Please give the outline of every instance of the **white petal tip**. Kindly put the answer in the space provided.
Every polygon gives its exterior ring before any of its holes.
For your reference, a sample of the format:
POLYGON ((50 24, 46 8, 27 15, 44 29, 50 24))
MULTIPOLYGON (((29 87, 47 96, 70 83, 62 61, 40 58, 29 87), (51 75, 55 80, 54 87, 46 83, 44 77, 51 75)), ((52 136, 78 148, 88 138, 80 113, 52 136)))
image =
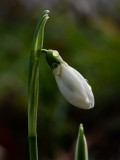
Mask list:
POLYGON ((86 109, 90 109, 94 107, 94 102, 89 102, 88 104, 88 108, 86 109))
POLYGON ((94 106, 94 102, 95 101, 91 102, 87 99, 87 101, 83 101, 85 102, 81 104, 81 103, 78 105, 73 105, 79 108, 86 109, 92 109, 94 106))

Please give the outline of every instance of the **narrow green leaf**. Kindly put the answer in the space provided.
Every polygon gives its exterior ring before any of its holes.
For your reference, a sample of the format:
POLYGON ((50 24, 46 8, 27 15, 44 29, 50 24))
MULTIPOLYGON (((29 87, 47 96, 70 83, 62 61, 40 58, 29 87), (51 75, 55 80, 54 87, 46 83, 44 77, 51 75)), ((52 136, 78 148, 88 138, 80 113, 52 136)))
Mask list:
POLYGON ((30 91, 31 80, 33 79, 32 76, 32 75, 36 73, 33 68, 37 68, 33 66, 39 65, 38 64, 40 55, 40 53, 42 49, 43 44, 44 28, 46 23, 48 19, 49 18, 47 13, 50 11, 47 10, 45 11, 44 11, 40 18, 40 19, 36 28, 36 29, 33 40, 32 45, 31 53, 30 56, 29 65, 29 69, 28 84, 28 92, 30 92, 29 89, 30 91))
POLYGON ((47 12, 48 13, 49 11, 47 10, 45 11, 44 11, 40 18, 40 19, 35 32, 33 41, 32 46, 30 57, 29 66, 28 86, 28 128, 29 146, 30 160, 38 160, 38 156, 37 141, 37 112, 38 104, 39 86, 39 61, 41 50, 42 50, 43 42, 44 29, 46 22, 48 18, 47 12))
POLYGON ((43 38, 45 25, 48 19, 48 10, 47 10, 45 11, 44 11, 40 18, 40 19, 36 28, 36 29, 33 40, 31 52, 30 56, 29 65, 28 85, 28 130, 29 136, 35 136, 36 134, 37 113, 38 101, 38 95, 39 73, 39 61, 40 55, 42 48, 43 42, 43 38))
POLYGON ((84 125, 80 124, 78 136, 76 146, 75 156, 75 160, 88 160, 88 152, 86 139, 84 135, 84 131, 83 126, 84 125))
POLYGON ((43 46, 43 40, 44 32, 44 28, 45 24, 49 17, 48 16, 49 11, 47 10, 45 11, 44 11, 40 18, 40 19, 36 28, 36 29, 33 40, 32 46, 32 50, 36 51, 37 50, 41 50, 43 46))

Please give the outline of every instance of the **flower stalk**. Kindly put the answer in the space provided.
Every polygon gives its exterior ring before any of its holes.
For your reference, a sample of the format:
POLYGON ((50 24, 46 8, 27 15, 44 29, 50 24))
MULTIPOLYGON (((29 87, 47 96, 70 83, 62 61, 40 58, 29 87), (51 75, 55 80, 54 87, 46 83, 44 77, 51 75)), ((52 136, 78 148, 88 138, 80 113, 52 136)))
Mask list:
POLYGON ((44 30, 45 24, 47 21, 49 17, 48 16, 48 10, 44 11, 40 18, 40 19, 35 32, 33 41, 32 46, 30 58, 29 64, 29 68, 28 85, 28 132, 29 146, 30 160, 38 160, 38 156, 37 141, 37 112, 38 104, 39 86, 39 62, 40 54, 42 49, 43 43, 44 30))

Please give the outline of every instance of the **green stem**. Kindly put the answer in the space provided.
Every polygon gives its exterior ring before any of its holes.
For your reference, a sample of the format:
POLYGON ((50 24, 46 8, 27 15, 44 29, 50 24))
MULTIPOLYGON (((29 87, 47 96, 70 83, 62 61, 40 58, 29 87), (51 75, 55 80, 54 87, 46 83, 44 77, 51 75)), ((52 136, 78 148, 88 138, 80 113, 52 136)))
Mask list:
POLYGON ((34 137, 29 137, 29 148, 30 156, 30 160, 38 160, 38 156, 37 143, 37 136, 32 136, 34 137))
POLYGON ((39 60, 37 60, 34 64, 32 73, 31 84, 29 91, 28 106, 28 136, 34 136, 36 135, 37 121, 37 115, 38 99, 39 79, 39 60))
POLYGON ((39 89, 38 85, 39 79, 39 60, 38 60, 34 63, 33 70, 33 75, 31 80, 31 84, 29 97, 29 101, 28 116, 28 130, 29 146, 30 160, 38 160, 38 156, 37 141, 37 116, 38 100, 38 93, 39 89))
POLYGON ((47 54, 48 52, 48 50, 44 49, 43 50, 42 48, 41 53, 47 54))
POLYGON ((42 49, 43 41, 44 30, 45 24, 49 18, 47 13, 50 12, 47 10, 43 12, 42 16, 41 16, 35 32, 33 41, 31 55, 30 54, 29 69, 28 86, 28 132, 29 146, 30 160, 38 160, 38 156, 37 141, 37 112, 38 104, 39 86, 39 62, 40 54, 42 49))

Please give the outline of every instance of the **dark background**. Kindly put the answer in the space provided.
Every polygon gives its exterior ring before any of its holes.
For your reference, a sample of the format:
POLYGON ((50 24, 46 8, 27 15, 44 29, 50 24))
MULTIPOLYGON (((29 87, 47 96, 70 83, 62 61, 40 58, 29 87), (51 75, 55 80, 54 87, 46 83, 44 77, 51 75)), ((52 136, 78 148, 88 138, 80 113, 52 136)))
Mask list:
POLYGON ((40 61, 40 90, 38 116, 38 133, 39 159, 44 160, 74 160, 75 145, 78 132, 79 124, 83 123, 89 150, 89 160, 120 160, 120 1, 114 0, 45 0, 44 1, 32 0, 27 1, 21 0, 0 0, 0 160, 24 160, 29 159, 27 131, 27 89, 28 65, 31 46, 33 36, 37 23, 42 12, 47 9, 50 9, 49 19, 45 27, 44 48, 49 49, 56 49, 67 63, 76 69, 87 79, 92 87, 95 98, 95 107, 90 110, 83 110, 72 106, 62 96, 58 89, 54 78, 49 67, 46 62, 44 56, 41 56, 40 61))

